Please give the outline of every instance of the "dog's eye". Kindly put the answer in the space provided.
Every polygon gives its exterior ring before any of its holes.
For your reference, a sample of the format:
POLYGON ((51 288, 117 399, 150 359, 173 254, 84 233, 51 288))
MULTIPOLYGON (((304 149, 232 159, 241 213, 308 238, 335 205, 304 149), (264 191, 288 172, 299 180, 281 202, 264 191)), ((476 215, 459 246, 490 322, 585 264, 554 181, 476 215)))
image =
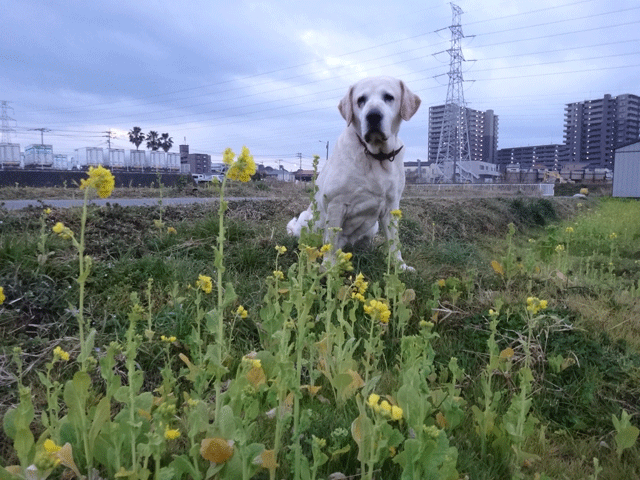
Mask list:
POLYGON ((383 99, 386 103, 390 103, 393 102, 394 98, 391 94, 384 94, 383 99))
POLYGON ((357 100, 357 103, 358 107, 362 108, 366 102, 367 101, 367 97, 363 95, 364 96, 360 96, 357 100))

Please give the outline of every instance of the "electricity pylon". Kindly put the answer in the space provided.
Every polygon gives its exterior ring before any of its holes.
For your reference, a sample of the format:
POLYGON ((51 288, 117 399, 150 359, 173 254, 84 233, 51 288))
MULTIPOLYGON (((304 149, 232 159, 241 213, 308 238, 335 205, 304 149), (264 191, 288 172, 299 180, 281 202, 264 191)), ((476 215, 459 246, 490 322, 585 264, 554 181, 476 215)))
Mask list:
POLYGON ((436 160, 436 166, 443 174, 448 171, 448 167, 452 162, 452 171, 451 180, 454 184, 459 180, 470 181, 470 176, 460 162, 470 161, 470 149, 466 102, 464 98, 463 85, 462 63, 465 59, 462 51, 461 42, 464 37, 460 20, 463 10, 451 2, 452 12, 452 25, 448 26, 451 31, 451 46, 447 51, 450 56, 449 80, 442 124, 436 160))

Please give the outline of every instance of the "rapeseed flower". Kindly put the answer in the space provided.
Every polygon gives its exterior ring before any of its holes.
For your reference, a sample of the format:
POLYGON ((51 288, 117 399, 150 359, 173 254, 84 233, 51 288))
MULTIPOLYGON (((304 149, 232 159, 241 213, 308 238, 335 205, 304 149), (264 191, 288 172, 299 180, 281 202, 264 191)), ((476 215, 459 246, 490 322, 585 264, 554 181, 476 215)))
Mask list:
POLYGON ((567 233, 574 233, 574 231, 573 227, 570 226, 565 229, 566 234, 567 233))
POLYGON ((165 428, 164 435, 165 439, 169 440, 173 440, 179 437, 180 437, 180 431, 176 429, 171 429, 167 428, 166 430, 165 428))
POLYGON ((73 233, 71 229, 67 227, 61 222, 57 222, 52 228, 52 231, 62 238, 65 239, 70 239, 73 237, 73 233))
POLYGON ((360 272, 356 277, 354 284, 354 288, 356 289, 358 293, 363 294, 367 291, 368 286, 368 282, 364 281, 364 275, 360 272))
POLYGON ((199 277, 197 281, 196 282, 196 287, 200 289, 205 293, 211 293, 213 285, 212 284, 212 278, 208 276, 203 275, 199 275, 199 277))
POLYGON ((44 450, 48 453, 55 453, 61 450, 63 448, 62 447, 56 444, 53 440, 49 439, 47 439, 43 444, 44 450))
POLYGON ((173 227, 168 227, 167 230, 167 234, 177 234, 177 230, 173 227))
POLYGON ((256 172, 257 168, 254 159, 246 145, 242 147, 242 152, 234 162, 233 159, 235 155, 230 149, 225 150, 222 160, 230 166, 227 173, 227 177, 233 180, 236 180, 247 183, 256 172))
POLYGON ((559 244, 555 247, 555 251, 558 253, 559 253, 565 250, 565 249, 564 245, 560 244, 559 244))
POLYGON ((277 245, 275 248, 278 253, 279 254, 283 254, 287 252, 287 248, 284 246, 277 245))
POLYGON ((367 402, 368 405, 375 410, 378 406, 379 407, 378 403, 380 399, 380 396, 374 393, 373 393, 369 395, 367 402))
POLYGON ((170 336, 168 337, 164 335, 161 335, 161 341, 169 343, 172 343, 177 341, 177 337, 175 336, 170 336))
POLYGON ((278 270, 274 270, 273 273, 273 277, 278 280, 283 280, 284 278, 284 274, 282 271, 278 270))
POLYGON ((392 407, 390 403, 386 400, 384 400, 378 405, 380 406, 380 410, 383 415, 388 416, 390 417, 392 413, 392 407))
POLYGON ((53 353, 54 357, 54 361, 59 360, 69 361, 70 357, 69 353, 65 351, 59 346, 58 346, 54 348, 53 353))
POLYGON ((368 304, 363 307, 366 314, 374 321, 379 321, 380 323, 387 324, 389 320, 391 313, 387 304, 379 300, 371 299, 368 304))
POLYGON ((111 194, 115 186, 115 179, 109 170, 100 165, 96 168, 90 166, 88 172, 89 178, 81 180, 80 190, 87 188, 95 188, 100 198, 108 198, 111 194))
POLYGON ((546 309, 548 304, 547 300, 541 300, 536 297, 527 297, 527 310, 533 314, 537 314, 541 310, 546 309))
POLYGON ((403 411, 400 407, 393 405, 391 408, 391 419, 395 421, 400 421, 403 417, 403 411))
POLYGON ((0 305, 3 304, 6 298, 3 291, 3 287, 0 287, 0 305))
POLYGON ((248 314, 247 310, 241 305, 237 308, 236 312, 236 316, 237 315, 244 319, 245 318, 247 318, 248 314))
POLYGON ((398 219, 398 220, 402 218, 402 213, 400 209, 394 209, 396 210, 392 210, 390 213, 394 218, 398 219))

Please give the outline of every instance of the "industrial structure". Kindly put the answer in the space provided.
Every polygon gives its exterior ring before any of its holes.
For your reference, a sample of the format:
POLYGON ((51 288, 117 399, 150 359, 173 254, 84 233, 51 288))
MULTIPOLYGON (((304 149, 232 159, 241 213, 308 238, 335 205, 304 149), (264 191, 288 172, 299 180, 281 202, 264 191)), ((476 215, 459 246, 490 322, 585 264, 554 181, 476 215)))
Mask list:
POLYGON ((462 64, 464 57, 461 46, 461 41, 464 36, 460 21, 463 10, 451 2, 452 12, 452 23, 449 28, 451 32, 451 46, 447 51, 450 57, 450 66, 448 74, 449 78, 446 101, 444 106, 440 126, 440 132, 434 168, 436 175, 433 181, 438 182, 451 181, 455 183, 459 181, 471 181, 471 177, 461 164, 471 161, 469 135, 466 104, 464 98, 463 85, 462 64))

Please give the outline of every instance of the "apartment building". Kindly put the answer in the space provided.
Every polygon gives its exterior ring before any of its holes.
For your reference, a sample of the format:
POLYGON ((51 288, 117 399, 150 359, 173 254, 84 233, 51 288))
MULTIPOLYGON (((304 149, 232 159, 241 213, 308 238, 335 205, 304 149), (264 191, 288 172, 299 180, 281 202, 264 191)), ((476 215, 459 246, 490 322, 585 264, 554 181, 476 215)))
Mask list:
POLYGON ((564 139, 567 149, 562 159, 562 163, 583 163, 588 165, 592 168, 606 168, 613 169, 614 163, 614 149, 638 140, 640 133, 640 97, 632 94, 625 94, 614 97, 608 94, 602 98, 567 104, 565 108, 564 139))
MULTIPOLYGON (((490 163, 495 163, 498 141, 498 116, 494 114, 493 110, 480 111, 467 108, 465 110, 469 134, 470 161, 482 161, 490 163)), ((444 119, 445 109, 445 105, 429 107, 428 158, 430 163, 436 161, 441 132, 444 119)))
POLYGON ((563 144, 551 144, 547 145, 543 145, 520 147, 506 148, 498 150, 496 160, 500 170, 504 172, 507 167, 518 167, 524 169, 528 169, 543 166, 550 170, 554 170, 559 171, 562 167, 561 162, 562 158, 566 156, 567 147, 563 144))

